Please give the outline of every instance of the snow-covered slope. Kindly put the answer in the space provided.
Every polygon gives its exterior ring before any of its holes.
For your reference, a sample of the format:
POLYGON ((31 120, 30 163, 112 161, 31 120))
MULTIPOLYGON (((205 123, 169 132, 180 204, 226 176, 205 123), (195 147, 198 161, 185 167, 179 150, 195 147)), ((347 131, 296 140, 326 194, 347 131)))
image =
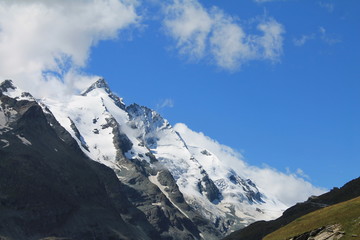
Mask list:
MULTIPOLYGON (((70 97, 61 101, 47 98, 38 100, 43 107, 44 112, 52 113, 60 124, 71 134, 86 155, 92 159, 114 169, 120 180, 131 181, 130 176, 121 173, 128 171, 129 166, 123 164, 118 160, 124 157, 138 166, 153 169, 153 173, 146 173, 149 183, 157 186, 173 206, 186 218, 191 219, 197 214, 209 219, 218 230, 225 234, 231 231, 245 226, 254 221, 263 219, 267 220, 279 217, 286 206, 276 199, 268 197, 261 193, 254 182, 249 179, 245 179, 240 173, 235 171, 207 149, 202 148, 193 143, 189 146, 177 131, 164 119, 156 112, 148 108, 134 104, 126 106, 121 99, 112 93, 104 79, 99 79, 81 94, 70 97), (188 205, 178 204, 180 201, 173 200, 159 179, 159 173, 163 168, 170 172, 185 200, 188 205)), ((22 96, 20 90, 12 89, 9 94, 22 96)), ((154 206, 161 204, 153 201, 154 206)))
POLYGON ((181 136, 172 126, 157 113, 147 108, 133 104, 126 108, 131 118, 131 124, 135 125, 140 132, 137 139, 141 139, 163 166, 170 170, 186 200, 190 205, 217 224, 222 231, 226 231, 231 226, 238 228, 260 219, 268 220, 273 219, 281 215, 286 206, 277 200, 269 198, 261 193, 250 179, 244 179, 237 173, 223 162, 216 156, 208 150, 194 145, 188 145, 181 136))

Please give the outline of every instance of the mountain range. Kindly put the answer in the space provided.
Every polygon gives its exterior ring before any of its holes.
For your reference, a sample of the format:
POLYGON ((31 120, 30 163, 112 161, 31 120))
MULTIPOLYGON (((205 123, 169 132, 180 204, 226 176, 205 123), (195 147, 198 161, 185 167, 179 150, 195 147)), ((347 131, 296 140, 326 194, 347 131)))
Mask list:
MULTIPOLYGON (((70 222, 75 221, 77 226, 83 219, 85 228, 93 225, 99 226, 99 234, 106 234, 110 232, 123 233, 114 226, 124 221, 130 227, 123 227, 128 230, 134 227, 132 223, 136 222, 136 228, 141 227, 141 231, 129 231, 145 236, 159 235, 163 239, 217 239, 235 230, 261 219, 270 220, 280 215, 286 206, 278 200, 262 193, 251 179, 247 179, 223 162, 213 152, 195 145, 188 145, 177 128, 172 127, 167 120, 151 109, 137 104, 125 105, 122 99, 113 93, 104 79, 99 79, 81 93, 61 99, 36 99, 30 94, 16 87, 11 80, 5 80, 0 86, 1 105, 0 110, 0 146, 2 173, 1 202, 9 214, 2 214, 3 221, 19 226, 14 232, 0 230, 1 234, 12 239, 27 239, 26 235, 37 238, 46 229, 55 228, 53 236, 73 236, 74 230, 70 222), (108 222, 115 217, 109 208, 117 209, 119 219, 114 220, 105 230, 100 222, 108 222), (37 230, 32 228, 40 220, 44 226, 37 230), (88 214, 92 214, 99 220, 89 219, 88 214), (48 207, 53 210, 43 216, 48 207), (81 198, 86 198, 87 203, 82 203, 81 198), (35 211, 33 215, 27 211, 35 211)), ((85 237, 76 235, 76 239, 85 237)), ((142 239, 138 235, 134 239, 142 239)))
MULTIPOLYGON (((282 215, 287 206, 277 199, 264 193, 253 180, 247 178, 227 164, 218 156, 208 149, 201 147, 192 141, 186 141, 181 124, 173 126, 157 112, 146 107, 136 104, 126 105, 120 97, 113 93, 105 80, 100 78, 81 93, 58 99, 45 98, 38 99, 15 86, 11 80, 5 80, 0 85, 0 239, 170 239, 220 239, 234 231, 250 225, 247 229, 258 226, 265 231, 250 230, 259 234, 244 239, 255 239, 277 228, 272 225, 263 225, 265 220, 272 220, 280 216, 285 217, 295 208, 290 208, 282 215)), ((329 203, 314 199, 307 203, 310 207, 295 206, 296 211, 301 215, 329 203)), ((295 219, 295 215, 284 220, 273 220, 276 226, 295 219)))

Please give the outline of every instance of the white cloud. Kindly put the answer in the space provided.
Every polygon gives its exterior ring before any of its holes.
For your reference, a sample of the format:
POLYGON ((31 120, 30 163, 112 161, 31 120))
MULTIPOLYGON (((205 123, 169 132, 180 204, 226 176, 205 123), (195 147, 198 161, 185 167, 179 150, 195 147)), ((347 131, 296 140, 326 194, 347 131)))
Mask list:
POLYGON ((294 45, 297 46, 302 46, 307 42, 310 40, 314 39, 315 37, 315 35, 313 34, 309 34, 311 35, 302 35, 302 36, 298 38, 294 38, 293 41, 294 45))
POLYGON ((328 34, 326 29, 324 27, 320 26, 318 29, 318 32, 307 35, 302 35, 302 36, 297 38, 293 38, 293 43, 294 45, 299 47, 302 46, 310 40, 320 40, 325 43, 329 45, 331 45, 342 42, 340 41, 342 40, 338 38, 328 34))
MULTIPOLYGON (((272 195, 279 199, 284 203, 290 206, 296 204, 294 203, 305 201, 309 196, 314 195, 318 195, 323 193, 327 190, 317 187, 313 186, 312 184, 294 173, 286 174, 275 169, 270 167, 263 167, 261 168, 253 166, 249 166, 242 171, 251 179, 267 194, 272 195)), ((236 163, 233 163, 236 170, 243 170, 237 166, 236 163)))
MULTIPOLYGON (((73 82, 80 69, 86 65, 89 57, 90 48, 102 40, 117 38, 118 31, 138 22, 138 17, 135 10, 136 2, 123 0, 80 0, 76 1, 66 0, 15 0, 13 1, 1 1, 0 6, 0 79, 9 78, 13 79, 17 85, 35 94, 61 94, 70 90, 69 86, 76 88, 78 83, 73 82), (63 84, 62 80, 69 84, 63 84)), ((87 76, 80 74, 80 78, 85 81, 87 76)))
POLYGON ((248 60, 256 58, 256 54, 253 48, 249 42, 249 38, 240 26, 234 23, 233 19, 227 16, 223 12, 217 11, 213 16, 214 20, 213 29, 212 33, 210 37, 210 50, 217 64, 221 67, 232 70, 236 69, 240 64, 248 60))
POLYGON ((259 55, 260 57, 262 53, 262 58, 267 59, 269 59, 273 61, 276 61, 282 53, 282 47, 283 39, 282 35, 284 32, 283 26, 271 18, 270 20, 269 20, 258 25, 258 29, 263 32, 263 36, 257 37, 258 48, 259 46, 262 50, 261 52, 261 49, 259 55))
POLYGON ((241 154, 235 150, 225 145, 223 145, 201 133, 190 130, 185 124, 179 123, 174 126, 175 130, 180 133, 180 134, 187 144, 207 149, 218 157, 221 161, 225 162, 227 166, 231 166, 239 175, 254 181, 256 185, 260 188, 262 192, 269 196, 275 197, 287 205, 290 206, 294 204, 305 200, 312 195, 318 195, 324 192, 326 190, 314 186, 302 177, 308 178, 300 168, 294 173, 289 172, 283 173, 275 169, 268 166, 258 167, 249 165, 241 154))
POLYGON ((168 98, 169 99, 165 99, 161 101, 162 102, 156 105, 156 109, 159 110, 165 108, 173 108, 174 106, 174 102, 173 100, 168 98))
POLYGON ((264 19, 258 23, 257 28, 260 34, 254 34, 246 33, 241 25, 232 17, 215 7, 206 10, 197 0, 173 0, 172 3, 164 6, 165 19, 164 20, 164 26, 166 33, 176 41, 176 47, 181 55, 189 56, 191 60, 209 59, 222 68, 230 70, 236 70, 244 63, 251 60, 268 60, 275 62, 279 60, 282 50, 284 27, 273 19, 264 19))
POLYGON ((167 17, 164 23, 169 32, 169 34, 177 40, 177 46, 182 54, 188 54, 192 57, 202 57, 204 53, 206 39, 211 30, 212 20, 206 10, 195 0, 181 1, 175 0, 172 5, 168 5, 165 9, 165 13, 167 17))

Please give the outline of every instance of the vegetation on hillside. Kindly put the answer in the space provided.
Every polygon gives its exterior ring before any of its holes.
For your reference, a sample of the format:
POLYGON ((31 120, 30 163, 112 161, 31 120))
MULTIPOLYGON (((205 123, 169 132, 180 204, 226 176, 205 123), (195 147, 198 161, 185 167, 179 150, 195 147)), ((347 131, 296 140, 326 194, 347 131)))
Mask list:
POLYGON ((352 235, 356 235, 360 237, 360 196, 351 200, 337 204, 312 212, 301 217, 297 219, 285 226, 266 236, 263 240, 278 240, 287 239, 323 226, 327 226, 335 224, 339 224, 342 226, 342 230, 345 232, 345 236, 341 238, 342 240, 353 239, 352 235))

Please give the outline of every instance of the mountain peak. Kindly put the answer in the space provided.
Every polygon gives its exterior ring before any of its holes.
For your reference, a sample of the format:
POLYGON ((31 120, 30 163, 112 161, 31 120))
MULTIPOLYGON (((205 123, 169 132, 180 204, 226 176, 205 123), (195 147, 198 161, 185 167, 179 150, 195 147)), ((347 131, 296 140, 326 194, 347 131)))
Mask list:
POLYGON ((12 80, 4 80, 0 85, 0 91, 5 92, 9 91, 7 90, 10 89, 14 90, 17 88, 14 85, 12 80))
POLYGON ((89 87, 84 91, 81 94, 81 95, 86 96, 87 94, 95 89, 99 88, 104 89, 106 93, 111 93, 111 92, 110 88, 108 84, 104 78, 100 78, 89 87))
POLYGON ((1 93, 13 98, 24 100, 24 99, 26 100, 35 101, 34 97, 29 93, 27 92, 22 91, 22 90, 15 86, 12 80, 6 79, 8 80, 4 80, 1 84, 0 82, 0 91, 1 93))
POLYGON ((96 89, 104 89, 104 90, 108 95, 108 97, 110 97, 118 107, 124 110, 125 109, 125 105, 122 98, 118 97, 117 95, 112 92, 108 84, 104 78, 100 78, 89 87, 84 91, 80 94, 83 96, 87 96, 88 94, 89 93, 96 89))

